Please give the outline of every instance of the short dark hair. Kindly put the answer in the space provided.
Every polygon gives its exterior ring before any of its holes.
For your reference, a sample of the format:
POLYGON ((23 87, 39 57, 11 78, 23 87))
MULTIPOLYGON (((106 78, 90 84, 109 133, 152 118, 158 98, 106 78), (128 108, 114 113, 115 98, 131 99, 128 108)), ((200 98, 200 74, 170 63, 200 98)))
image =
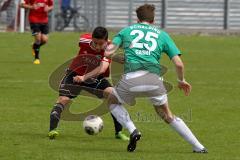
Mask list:
POLYGON ((103 39, 108 40, 108 30, 106 28, 102 27, 98 26, 100 27, 96 27, 93 32, 92 35, 93 38, 99 39, 103 39))
POLYGON ((145 4, 141 6, 136 9, 136 13, 139 20, 139 21, 143 22, 142 21, 150 22, 151 24, 154 20, 155 14, 155 5, 149 4, 145 4))

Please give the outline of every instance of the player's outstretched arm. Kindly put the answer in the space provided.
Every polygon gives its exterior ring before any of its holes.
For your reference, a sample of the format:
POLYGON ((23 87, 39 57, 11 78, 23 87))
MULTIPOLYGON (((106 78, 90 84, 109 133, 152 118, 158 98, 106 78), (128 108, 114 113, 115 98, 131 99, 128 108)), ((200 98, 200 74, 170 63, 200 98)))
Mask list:
POLYGON ((173 64, 174 63, 176 69, 178 80, 178 85, 179 89, 183 90, 186 96, 188 96, 190 93, 192 88, 190 84, 185 80, 184 75, 184 65, 180 57, 177 55, 178 56, 174 56, 172 59, 173 64))
POLYGON ((32 5, 24 3, 21 3, 20 6, 21 8, 30 9, 34 10, 37 9, 37 5, 34 4, 32 5))
POLYGON ((109 67, 109 62, 102 61, 100 64, 100 65, 90 72, 89 72, 82 76, 76 76, 73 78, 74 82, 80 83, 83 82, 88 79, 96 77, 106 72, 109 67))
POLYGON ((109 44, 111 45, 107 45, 109 46, 106 48, 104 56, 111 59, 111 57, 113 57, 117 50, 118 50, 119 46, 113 44, 109 44))

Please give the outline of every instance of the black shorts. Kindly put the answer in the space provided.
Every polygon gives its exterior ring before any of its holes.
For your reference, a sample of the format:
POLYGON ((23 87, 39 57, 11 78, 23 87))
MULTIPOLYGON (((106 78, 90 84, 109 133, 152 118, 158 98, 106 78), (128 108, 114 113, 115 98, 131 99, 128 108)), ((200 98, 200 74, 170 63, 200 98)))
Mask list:
POLYGON ((40 23, 30 23, 30 26, 32 31, 32 35, 34 36, 39 33, 41 33, 47 35, 49 32, 49 27, 47 23, 42 23, 44 24, 40 23))
POLYGON ((71 98, 75 98, 80 94, 82 90, 84 90, 98 97, 99 98, 103 98, 103 90, 104 90, 109 87, 111 87, 111 85, 108 80, 107 80, 103 77, 99 77, 93 80, 88 81, 80 83, 73 82, 73 76, 74 78, 77 74, 68 70, 66 73, 66 74, 62 80, 59 87, 59 96, 65 96, 71 98))

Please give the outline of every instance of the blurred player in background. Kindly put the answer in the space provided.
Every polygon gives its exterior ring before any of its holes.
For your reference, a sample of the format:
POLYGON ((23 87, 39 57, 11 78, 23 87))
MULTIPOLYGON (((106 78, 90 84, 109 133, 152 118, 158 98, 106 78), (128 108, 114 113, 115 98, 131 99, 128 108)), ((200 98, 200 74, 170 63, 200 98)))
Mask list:
POLYGON ((169 107, 167 94, 162 80, 159 76, 161 70, 159 61, 164 51, 173 63, 176 69, 178 82, 178 87, 183 90, 186 96, 190 95, 191 85, 184 79, 184 65, 180 57, 181 54, 174 42, 167 33, 152 25, 154 23, 155 11, 155 6, 153 5, 146 4, 139 7, 136 11, 138 19, 138 23, 125 28, 118 33, 114 38, 111 45, 107 48, 105 56, 109 57, 112 54, 117 50, 117 48, 122 46, 124 50, 125 60, 124 69, 125 73, 115 88, 114 87, 110 106, 111 112, 117 119, 120 123, 128 129, 130 133, 130 140, 127 149, 130 152, 134 151, 138 140, 140 140, 141 134, 132 122, 126 109, 121 104, 126 103, 130 105, 135 105, 135 98, 138 94, 143 93, 148 96, 159 116, 168 124, 190 144, 193 146, 193 152, 202 153, 208 153, 204 146, 200 143, 187 126, 182 119, 174 115, 171 111, 169 107))
POLYGON ((29 9, 29 21, 32 32, 32 36, 33 35, 35 39, 33 44, 32 47, 32 53, 34 57, 35 58, 33 63, 36 64, 40 64, 40 57, 39 55, 41 46, 47 43, 48 39, 49 28, 48 23, 48 14, 53 8, 53 0, 24 0, 24 3, 19 4, 22 8, 29 9))
MULTIPOLYGON (((74 58, 61 82, 59 90, 59 97, 50 114, 50 129, 48 135, 50 139, 53 139, 60 134, 58 132, 56 129, 60 120, 61 114, 67 104, 70 103, 71 99, 76 98, 80 93, 82 89, 100 98, 106 98, 112 92, 112 88, 110 82, 105 78, 109 77, 109 66, 112 61, 104 56, 105 49, 109 43, 108 38, 108 32, 106 28, 100 27, 96 27, 92 34, 84 34, 80 36, 80 40, 79 45, 80 49, 78 55, 74 58)), ((115 130, 115 138, 125 140, 129 140, 129 138, 121 132, 122 128, 121 124, 117 121, 113 115, 112 116, 114 122, 115 130)), ((124 61, 118 61, 122 63, 124 61)))

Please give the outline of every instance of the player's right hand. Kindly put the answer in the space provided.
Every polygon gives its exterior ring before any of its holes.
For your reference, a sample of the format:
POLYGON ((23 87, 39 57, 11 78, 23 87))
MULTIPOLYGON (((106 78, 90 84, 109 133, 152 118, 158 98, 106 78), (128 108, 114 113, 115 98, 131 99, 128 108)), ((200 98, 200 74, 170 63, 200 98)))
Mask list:
POLYGON ((44 8, 45 13, 46 12, 49 12, 50 11, 50 7, 46 5, 44 8))
POLYGON ((81 83, 85 81, 84 76, 75 76, 74 78, 73 76, 73 81, 77 83, 81 83))
POLYGON ((178 84, 178 88, 181 90, 183 90, 185 95, 188 96, 189 96, 189 95, 191 91, 192 87, 188 82, 184 81, 179 81, 178 84))

